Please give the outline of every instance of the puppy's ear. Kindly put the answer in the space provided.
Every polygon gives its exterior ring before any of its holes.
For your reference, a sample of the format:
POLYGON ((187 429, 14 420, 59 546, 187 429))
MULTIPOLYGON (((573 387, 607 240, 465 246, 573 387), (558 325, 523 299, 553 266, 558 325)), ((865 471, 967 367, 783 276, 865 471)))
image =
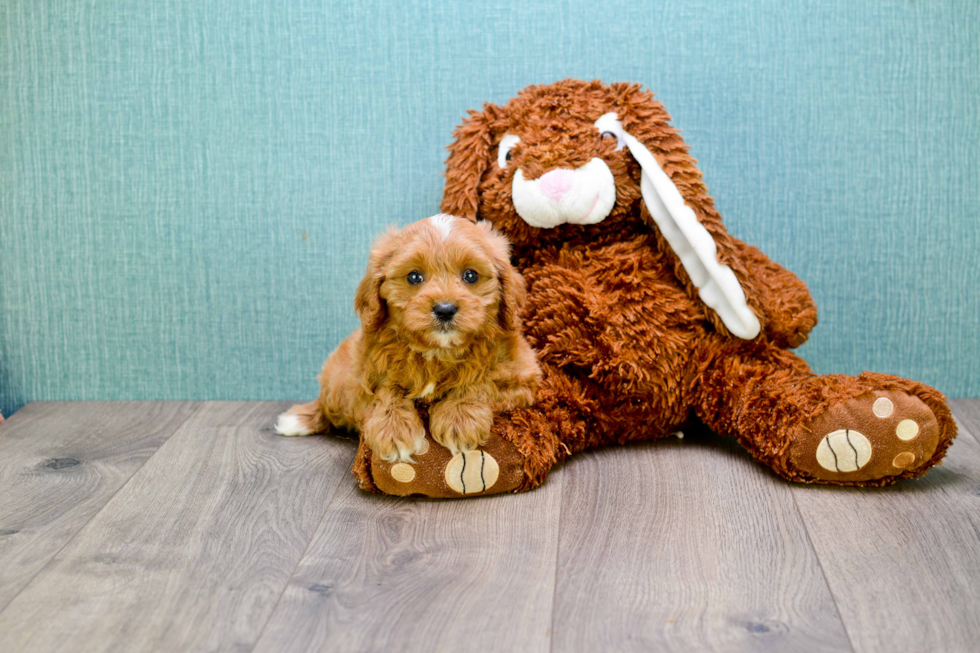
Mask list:
POLYGON ((496 231, 489 222, 481 221, 476 224, 485 231, 487 248, 493 260, 495 269, 501 288, 501 294, 498 311, 498 323, 500 327, 508 331, 519 331, 521 324, 519 314, 526 301, 526 285, 524 280, 510 262, 510 245, 507 239, 496 231))
POLYGON ((490 124, 499 111, 499 107, 487 102, 481 112, 470 110, 468 116, 453 132, 454 142, 447 148, 450 153, 446 161, 446 180, 443 198, 441 204, 441 212, 464 218, 472 222, 476 221, 478 209, 478 186, 490 162, 492 139, 490 124))
POLYGON ((372 247, 366 273, 359 284, 355 294, 354 304, 355 310, 361 320, 362 328, 365 333, 373 333, 379 331, 387 318, 387 305, 380 293, 381 287, 385 279, 385 267, 397 250, 396 243, 398 239, 399 231, 389 227, 387 231, 376 240, 372 247))

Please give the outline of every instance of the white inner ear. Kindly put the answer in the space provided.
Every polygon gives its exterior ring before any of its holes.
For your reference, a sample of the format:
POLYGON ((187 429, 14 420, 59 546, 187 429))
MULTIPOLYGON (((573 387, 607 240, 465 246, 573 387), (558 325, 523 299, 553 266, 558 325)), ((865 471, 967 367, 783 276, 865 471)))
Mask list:
POLYGON ((519 142, 520 142, 520 137, 512 134, 505 134, 502 138, 499 144, 498 149, 497 163, 499 168, 503 169, 507 167, 507 162, 506 157, 511 148, 519 142))
POLYGON ((594 123, 600 132, 611 131, 624 142, 641 167, 641 193, 650 213, 667 242, 678 256, 682 265, 697 288, 702 301, 717 313, 730 332, 737 337, 748 340, 757 337, 761 328, 758 318, 749 308, 744 291, 733 271, 717 260, 717 246, 710 234, 698 220, 693 210, 685 204, 683 196, 649 150, 635 138, 624 131, 616 113, 606 113, 594 123))

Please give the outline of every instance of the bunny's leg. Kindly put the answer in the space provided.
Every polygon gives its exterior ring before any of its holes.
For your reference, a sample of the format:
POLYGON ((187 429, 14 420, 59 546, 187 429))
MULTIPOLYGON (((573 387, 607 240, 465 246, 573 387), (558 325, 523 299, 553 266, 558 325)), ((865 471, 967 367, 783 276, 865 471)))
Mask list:
POLYGON ((792 481, 847 485, 886 485, 900 478, 915 478, 940 461, 957 431, 944 397, 937 391, 921 383, 892 376, 867 372, 857 376, 814 374, 803 360, 790 352, 766 343, 739 343, 717 340, 706 349, 705 363, 691 389, 697 415, 712 431, 735 437, 757 458, 782 476, 792 481))
POLYGON ((589 445, 600 426, 590 415, 597 413, 595 402, 586 396, 587 392, 572 379, 556 368, 543 364, 544 376, 534 405, 496 415, 489 440, 473 451, 452 454, 427 435, 428 448, 415 456, 413 463, 391 464, 371 456, 370 450, 361 443, 353 470, 362 488, 400 496, 415 495, 449 498, 530 490, 543 483, 551 467, 574 451, 589 445))

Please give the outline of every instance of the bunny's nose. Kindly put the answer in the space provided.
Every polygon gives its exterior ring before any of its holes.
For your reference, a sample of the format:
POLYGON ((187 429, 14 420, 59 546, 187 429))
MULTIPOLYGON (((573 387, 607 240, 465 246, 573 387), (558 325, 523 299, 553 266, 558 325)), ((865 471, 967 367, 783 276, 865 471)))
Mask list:
POLYGON ((451 321, 459 309, 456 304, 446 302, 442 302, 434 305, 432 310, 437 319, 441 322, 445 323, 451 321))
POLYGON ((574 181, 574 172, 567 169, 559 168, 548 172, 539 178, 539 186, 542 192, 554 201, 559 202, 572 186, 574 181))

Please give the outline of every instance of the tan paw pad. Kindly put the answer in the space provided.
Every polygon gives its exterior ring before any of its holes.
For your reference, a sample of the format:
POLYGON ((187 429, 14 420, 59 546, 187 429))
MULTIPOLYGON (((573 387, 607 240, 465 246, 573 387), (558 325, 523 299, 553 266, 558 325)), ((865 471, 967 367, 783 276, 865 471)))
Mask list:
POLYGON ((886 397, 880 397, 874 401, 872 410, 876 416, 882 419, 890 417, 894 410, 894 404, 886 397))
POLYGON ((893 466, 899 469, 904 469, 910 466, 915 461, 915 455, 910 452, 903 452, 896 456, 893 461, 893 466))
POLYGON ((458 452, 450 460, 445 469, 445 479, 450 488, 461 494, 468 494, 484 492, 493 487, 499 477, 499 466, 496 460, 490 454, 480 450, 458 452))
POLYGON ((408 483, 415 479, 416 473, 414 468, 410 465, 406 463, 397 463, 391 467, 390 472, 393 479, 401 483, 408 483))
POLYGON ((856 430, 841 429, 833 432, 824 437, 818 446, 816 453, 817 462, 826 470, 838 472, 853 472, 867 464, 871 457, 872 451, 871 442, 862 434, 856 430))
POLYGON ((896 434, 898 438, 904 441, 908 441, 913 439, 919 434, 919 425, 914 420, 908 419, 904 419, 896 426, 896 434))

